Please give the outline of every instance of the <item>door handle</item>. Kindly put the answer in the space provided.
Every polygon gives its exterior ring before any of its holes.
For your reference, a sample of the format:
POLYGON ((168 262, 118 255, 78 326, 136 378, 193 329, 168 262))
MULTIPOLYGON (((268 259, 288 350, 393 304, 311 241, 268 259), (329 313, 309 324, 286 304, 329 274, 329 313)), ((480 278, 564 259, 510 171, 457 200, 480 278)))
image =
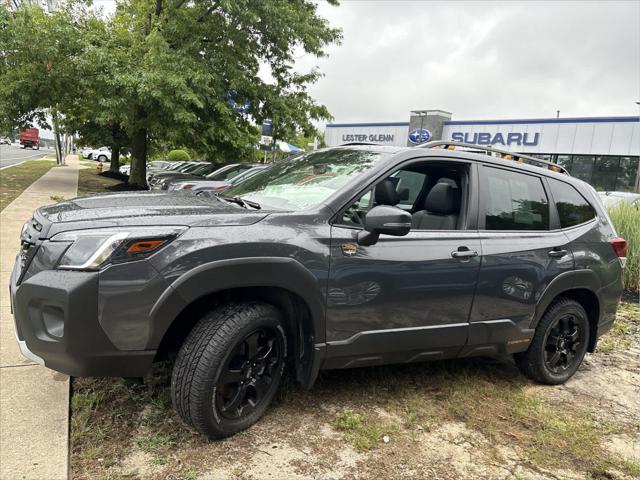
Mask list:
POLYGON ((451 252, 451 256, 454 258, 462 258, 462 259, 474 257, 478 255, 477 251, 472 251, 465 247, 461 247, 456 251, 451 252))
POLYGON ((561 249, 554 249, 548 252, 548 256, 552 258, 560 258, 566 255, 567 255, 567 250, 561 249))

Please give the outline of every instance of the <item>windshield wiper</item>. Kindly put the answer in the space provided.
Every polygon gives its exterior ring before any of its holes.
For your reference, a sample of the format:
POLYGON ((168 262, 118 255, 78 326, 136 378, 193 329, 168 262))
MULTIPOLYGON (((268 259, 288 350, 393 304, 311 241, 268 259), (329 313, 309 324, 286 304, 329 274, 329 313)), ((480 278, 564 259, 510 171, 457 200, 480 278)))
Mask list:
POLYGON ((261 205, 259 203, 248 200, 243 199, 237 196, 233 197, 217 196, 219 198, 232 203, 235 203, 245 208, 251 207, 255 209, 261 209, 261 205))

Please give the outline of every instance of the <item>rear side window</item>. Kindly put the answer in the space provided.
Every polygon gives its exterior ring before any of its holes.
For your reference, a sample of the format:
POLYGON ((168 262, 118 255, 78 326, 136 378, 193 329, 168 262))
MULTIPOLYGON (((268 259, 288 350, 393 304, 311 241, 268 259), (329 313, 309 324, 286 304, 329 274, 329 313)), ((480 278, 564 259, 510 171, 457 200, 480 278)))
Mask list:
POLYGON ((540 178, 533 176, 485 166, 482 190, 485 200, 485 230, 549 230, 549 212, 548 201, 540 178))
POLYGON ((596 214, 594 209, 580 193, 572 186, 566 183, 550 178, 548 180, 551 192, 555 202, 559 217, 561 228, 566 228, 581 224, 595 218, 596 214))

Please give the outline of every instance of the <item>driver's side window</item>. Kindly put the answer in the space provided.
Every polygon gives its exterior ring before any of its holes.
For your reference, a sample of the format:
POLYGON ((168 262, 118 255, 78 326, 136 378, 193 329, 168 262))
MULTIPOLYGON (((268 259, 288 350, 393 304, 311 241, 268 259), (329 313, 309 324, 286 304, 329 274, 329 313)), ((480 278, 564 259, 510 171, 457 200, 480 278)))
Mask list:
POLYGON ((354 228, 364 228, 365 217, 372 208, 381 205, 395 207, 411 214, 412 230, 456 230, 465 228, 466 218, 464 212, 467 202, 465 193, 468 185, 468 165, 456 162, 417 162, 408 165, 385 178, 354 201, 344 210, 338 223, 343 226, 354 228))
POLYGON ((411 212, 414 204, 425 184, 426 175, 422 173, 406 170, 398 170, 385 179, 372 189, 367 191, 357 199, 345 210, 339 223, 344 226, 364 228, 364 218, 368 211, 375 206, 383 204, 396 206, 406 211, 411 212))
POLYGON ((366 214, 372 207, 372 188, 364 194, 350 205, 344 212, 341 219, 338 223, 345 226, 363 228, 364 226, 364 218, 366 214))

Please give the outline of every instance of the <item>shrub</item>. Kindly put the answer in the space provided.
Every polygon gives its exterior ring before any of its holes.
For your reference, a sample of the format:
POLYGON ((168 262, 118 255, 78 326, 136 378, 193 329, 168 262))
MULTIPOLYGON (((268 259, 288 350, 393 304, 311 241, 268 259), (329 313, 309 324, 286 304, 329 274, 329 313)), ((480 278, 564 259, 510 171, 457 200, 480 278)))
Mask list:
POLYGON ((640 275, 640 209, 636 206, 626 203, 621 203, 618 207, 611 209, 609 212, 610 217, 616 229, 618 235, 627 241, 627 261, 624 273, 624 284, 626 289, 638 291, 640 283, 639 277, 640 275))
POLYGON ((176 162, 177 161, 188 161, 191 159, 190 156, 187 151, 183 150, 171 150, 168 155, 167 158, 168 161, 176 162))

